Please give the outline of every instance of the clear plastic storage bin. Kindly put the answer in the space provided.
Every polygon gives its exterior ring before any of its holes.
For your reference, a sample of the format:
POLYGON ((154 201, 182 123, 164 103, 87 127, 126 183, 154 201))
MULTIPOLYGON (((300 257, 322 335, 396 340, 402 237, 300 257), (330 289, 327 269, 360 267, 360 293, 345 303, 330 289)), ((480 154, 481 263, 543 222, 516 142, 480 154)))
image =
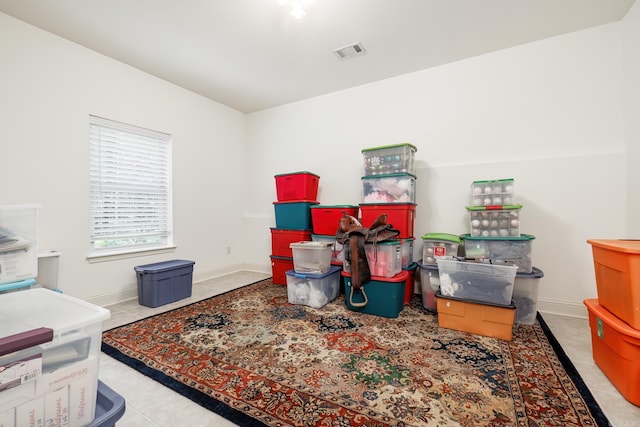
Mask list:
POLYGON ((426 265, 436 265, 436 257, 447 256, 457 256, 461 240, 457 235, 445 233, 430 233, 422 236, 423 244, 423 250, 422 263, 426 265))
POLYGON ((337 297, 340 290, 340 267, 332 266, 328 272, 321 274, 312 274, 298 273, 293 270, 286 271, 287 281, 287 291, 289 303, 305 305, 315 308, 320 308, 337 297))
POLYGON ((462 236, 464 243, 465 257, 471 259, 487 259, 503 261, 508 261, 518 266, 518 273, 531 273, 533 267, 531 255, 534 236, 525 234, 511 237, 489 237, 471 236, 467 234, 462 236))
MULTIPOLYGON (((371 275, 385 278, 389 278, 399 274, 402 270, 402 261, 401 244, 399 240, 391 240, 389 241, 379 242, 375 244, 366 244, 365 248, 369 269, 371 275)), ((351 272, 351 267, 349 262, 345 260, 343 269, 347 272, 351 272)))
POLYGON ((470 225, 470 236, 475 237, 507 237, 520 236, 520 211, 523 205, 511 205, 507 206, 492 207, 472 206, 466 207, 469 213, 470 225))
POLYGON ((366 176, 362 177, 363 189, 363 199, 364 203, 415 203, 415 184, 416 178, 413 174, 404 173, 402 174, 393 174, 381 176, 366 176))
POLYGON ((111 316, 108 310, 76 298, 43 288, 36 288, 0 295, 0 336, 2 340, 0 347, 0 366, 4 367, 0 388, 0 414, 15 410, 17 426, 28 425, 27 413, 31 410, 44 414, 44 422, 40 425, 46 425, 48 402, 63 401, 68 412, 70 425, 87 425, 94 419, 97 394, 99 362, 101 347, 102 323, 111 316))
POLYGON ((332 254, 331 243, 315 241, 302 241, 300 242, 290 244, 293 256, 294 271, 298 273, 307 273, 320 274, 328 272, 331 266, 331 260, 332 254))
POLYGON ((38 205, 9 205, 0 207, 0 284, 13 282, 36 278, 38 265, 37 256, 37 225, 38 205))
POLYGON ((471 204, 474 206, 488 206, 511 205, 515 203, 514 179, 511 178, 507 179, 474 181, 471 186, 471 193, 472 199, 471 204))
POLYGON ((414 161, 415 153, 417 150, 415 146, 407 143, 391 145, 362 149, 364 161, 364 165, 365 175, 382 175, 400 173, 415 173, 414 161))
POLYGON ((344 262, 344 258, 343 245, 337 242, 335 236, 327 235, 322 235, 312 234, 311 237, 312 241, 322 242, 325 243, 330 244, 331 250, 331 263, 333 264, 337 263, 341 264, 344 262))
POLYGON ((486 262, 470 262, 453 259, 438 258, 436 261, 438 266, 440 283, 440 291, 443 295, 478 302, 506 305, 511 305, 515 277, 517 270, 517 266, 511 265, 497 265, 486 262))

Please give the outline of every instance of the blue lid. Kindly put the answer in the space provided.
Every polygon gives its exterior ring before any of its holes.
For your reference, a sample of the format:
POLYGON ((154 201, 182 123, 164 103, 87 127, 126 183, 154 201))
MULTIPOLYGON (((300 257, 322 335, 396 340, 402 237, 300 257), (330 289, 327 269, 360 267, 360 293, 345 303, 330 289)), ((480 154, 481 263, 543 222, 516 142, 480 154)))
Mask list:
POLYGON ((301 279, 320 279, 331 275, 341 270, 341 267, 333 265, 331 265, 329 271, 325 273, 298 273, 293 270, 289 270, 284 273, 288 276, 292 276, 301 279))
POLYGON ((138 266, 134 267, 134 270, 139 273, 156 273, 171 270, 176 268, 189 266, 193 266, 195 263, 194 261, 182 260, 170 260, 156 263, 138 266))

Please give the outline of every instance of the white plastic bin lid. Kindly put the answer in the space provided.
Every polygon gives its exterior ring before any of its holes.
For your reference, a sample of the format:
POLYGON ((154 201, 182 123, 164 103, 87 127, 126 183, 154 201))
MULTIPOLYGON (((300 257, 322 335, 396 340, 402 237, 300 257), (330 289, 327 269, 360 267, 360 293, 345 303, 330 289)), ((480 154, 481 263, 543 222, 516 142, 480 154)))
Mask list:
POLYGON ((54 330, 54 337, 79 328, 98 322, 102 322, 110 317, 110 311, 102 307, 95 305, 74 297, 68 296, 45 288, 34 288, 0 295, 0 338, 43 327, 50 328, 54 330))
POLYGON ((290 249, 305 249, 318 250, 330 248, 333 244, 331 242, 311 241, 299 241, 301 242, 290 243, 290 249))

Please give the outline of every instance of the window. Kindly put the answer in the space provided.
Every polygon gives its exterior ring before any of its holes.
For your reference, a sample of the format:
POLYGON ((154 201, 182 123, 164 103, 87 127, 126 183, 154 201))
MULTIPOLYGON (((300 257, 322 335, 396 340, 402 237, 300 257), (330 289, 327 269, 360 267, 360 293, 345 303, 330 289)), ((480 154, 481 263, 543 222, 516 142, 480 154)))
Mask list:
POLYGON ((107 255, 164 248, 172 244, 171 195, 171 139, 170 135, 96 117, 90 116, 89 136, 90 150, 90 256, 107 255))

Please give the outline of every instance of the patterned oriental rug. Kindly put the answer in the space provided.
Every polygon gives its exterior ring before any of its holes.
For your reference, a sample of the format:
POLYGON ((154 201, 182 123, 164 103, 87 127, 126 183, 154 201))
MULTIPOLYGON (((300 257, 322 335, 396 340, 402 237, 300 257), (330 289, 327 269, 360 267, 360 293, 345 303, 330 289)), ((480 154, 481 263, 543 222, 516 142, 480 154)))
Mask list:
POLYGON ((335 427, 358 426, 607 426, 606 418, 540 316, 534 325, 515 325, 512 342, 439 328, 436 315, 423 311, 419 295, 394 319, 353 312, 346 308, 343 295, 320 309, 288 304, 286 287, 272 284, 268 279, 212 298, 104 332, 102 351, 241 426, 312 426, 335 427))

